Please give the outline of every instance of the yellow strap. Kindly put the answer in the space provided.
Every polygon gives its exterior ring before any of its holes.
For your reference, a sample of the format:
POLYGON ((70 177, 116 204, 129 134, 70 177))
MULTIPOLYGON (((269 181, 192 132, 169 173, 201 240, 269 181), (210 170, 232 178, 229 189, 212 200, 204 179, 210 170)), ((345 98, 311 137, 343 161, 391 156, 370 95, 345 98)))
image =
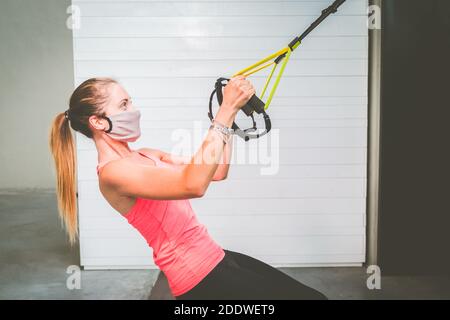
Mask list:
POLYGON ((260 99, 262 100, 268 85, 278 64, 275 64, 269 76, 266 81, 265 85, 261 94, 260 99))
POLYGON ((284 61, 278 74, 276 79, 269 96, 266 102, 265 103, 264 110, 268 110, 267 109, 273 97, 280 80, 285 68, 288 61, 292 52, 289 47, 287 47, 288 51, 287 50, 287 55, 285 56, 284 61))
MULTIPOLYGON (((284 70, 289 58, 292 51, 289 46, 284 48, 273 54, 268 56, 252 65, 235 73, 232 77, 239 75, 243 75, 246 77, 273 64, 274 66, 266 82, 261 95, 261 100, 264 95, 268 85, 278 64, 275 64, 275 60, 261 67, 257 68, 259 66, 271 59, 277 57, 286 53, 282 66, 278 74, 267 101, 266 102, 264 107, 265 111, 268 107, 272 99, 276 89, 279 83, 284 70), (247 71, 251 72, 246 73, 247 71), (258 68, 253 71, 252 70, 258 68)), ((301 43, 296 43, 296 47, 301 43)))
POLYGON ((277 57, 283 54, 289 50, 291 48, 287 47, 267 57, 248 67, 239 71, 232 76, 233 77, 243 74, 248 71, 249 71, 273 58, 277 57))
POLYGON ((271 63, 266 64, 266 65, 259 68, 251 72, 244 74, 242 74, 246 77, 269 66, 275 63, 273 60, 271 63))

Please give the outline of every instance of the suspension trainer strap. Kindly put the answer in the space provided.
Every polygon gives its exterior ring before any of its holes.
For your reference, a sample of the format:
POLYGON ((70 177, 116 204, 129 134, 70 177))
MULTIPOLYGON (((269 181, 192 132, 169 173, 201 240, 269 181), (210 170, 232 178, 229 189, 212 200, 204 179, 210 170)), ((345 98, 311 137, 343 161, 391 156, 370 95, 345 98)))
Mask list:
MULTIPOLYGON (((238 126, 234 121, 232 125, 234 132, 246 141, 253 138, 258 138, 268 133, 271 129, 271 122, 269 117, 265 110, 269 107, 284 70, 292 52, 299 46, 302 40, 330 15, 336 13, 338 8, 347 0, 335 0, 329 7, 323 10, 321 14, 300 36, 296 37, 284 48, 274 53, 252 65, 235 73, 233 76, 242 75, 246 77, 273 64, 272 70, 266 82, 261 95, 261 99, 254 94, 250 99, 241 109, 246 115, 252 119, 253 127, 242 130, 238 126), (276 68, 283 58, 287 58, 283 62, 265 104, 262 99, 276 68), (255 113, 262 114, 265 124, 265 132, 252 134, 249 132, 255 132, 257 129, 255 120, 253 115, 255 113), (262 66, 261 65, 275 58, 275 60, 262 66)), ((209 110, 208 115, 211 121, 214 117, 212 111, 212 101, 215 93, 220 106, 223 100, 222 87, 225 86, 222 81, 229 81, 230 79, 222 77, 216 80, 215 88, 211 94, 209 102, 209 110)))

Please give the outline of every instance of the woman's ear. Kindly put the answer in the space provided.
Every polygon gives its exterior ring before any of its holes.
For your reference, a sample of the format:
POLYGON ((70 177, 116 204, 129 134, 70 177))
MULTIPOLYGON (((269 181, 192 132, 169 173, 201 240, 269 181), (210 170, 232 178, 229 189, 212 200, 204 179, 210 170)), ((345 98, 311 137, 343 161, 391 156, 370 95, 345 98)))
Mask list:
POLYGON ((93 115, 89 117, 89 123, 94 129, 103 131, 108 130, 109 126, 108 122, 105 118, 94 115, 93 115))

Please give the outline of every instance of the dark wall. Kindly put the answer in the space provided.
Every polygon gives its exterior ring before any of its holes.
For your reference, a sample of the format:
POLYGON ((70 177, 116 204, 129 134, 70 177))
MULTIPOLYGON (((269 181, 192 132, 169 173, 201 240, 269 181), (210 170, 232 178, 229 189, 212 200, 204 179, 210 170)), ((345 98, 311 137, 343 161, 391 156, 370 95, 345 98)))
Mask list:
POLYGON ((382 41, 382 71, 380 176, 379 221, 379 243, 378 256, 382 274, 441 274, 450 272, 450 159, 449 155, 450 139, 450 0, 429 0, 423 1, 401 0, 383 0, 382 41))

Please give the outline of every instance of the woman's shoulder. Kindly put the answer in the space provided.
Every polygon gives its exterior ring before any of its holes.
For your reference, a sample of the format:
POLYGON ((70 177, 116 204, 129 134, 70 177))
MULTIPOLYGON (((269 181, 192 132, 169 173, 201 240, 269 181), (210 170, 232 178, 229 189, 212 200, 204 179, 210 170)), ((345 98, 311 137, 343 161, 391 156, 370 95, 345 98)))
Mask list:
MULTIPOLYGON (((123 164, 131 164, 130 163, 134 164, 141 161, 136 155, 132 156, 128 157, 124 157, 122 158, 109 161, 99 168, 99 180, 104 182, 108 182, 112 176, 119 174, 123 171, 123 164)), ((155 149, 147 148, 141 148, 133 151, 137 153, 141 153, 145 155, 159 159, 161 158, 161 154, 159 150, 155 149)), ((128 168, 127 165, 124 166, 128 168)))

